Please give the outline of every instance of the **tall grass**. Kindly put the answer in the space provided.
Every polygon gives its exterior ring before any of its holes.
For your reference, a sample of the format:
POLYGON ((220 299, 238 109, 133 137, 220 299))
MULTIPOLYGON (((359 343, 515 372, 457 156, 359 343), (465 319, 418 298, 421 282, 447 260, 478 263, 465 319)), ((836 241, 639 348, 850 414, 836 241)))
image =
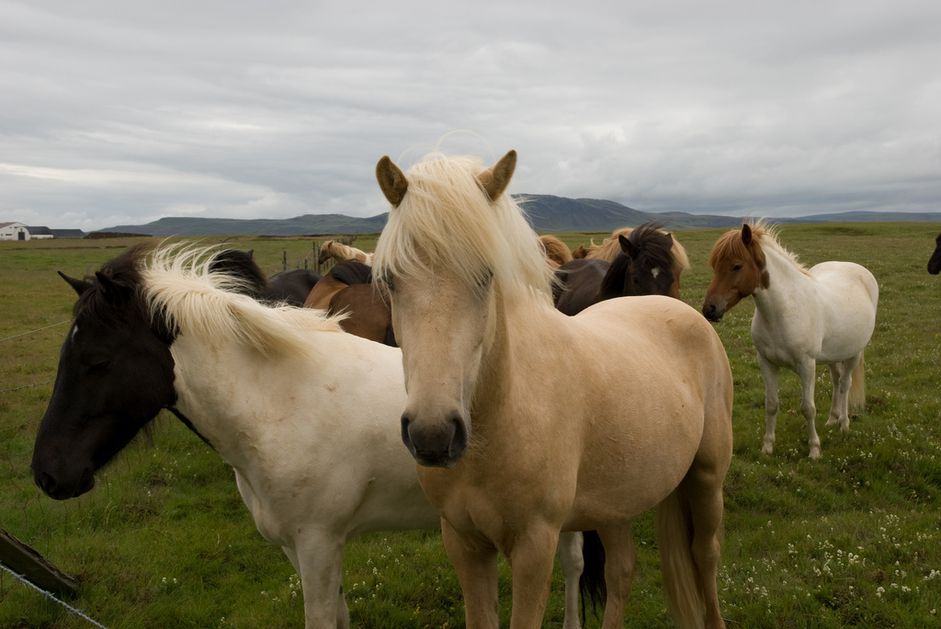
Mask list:
MULTIPOLYGON (((783 226, 781 241, 810 265, 827 259, 853 260, 869 267, 880 282, 881 294, 876 333, 866 355, 868 408, 845 435, 824 426, 831 388, 827 369, 818 369, 817 400, 823 459, 808 460, 796 375, 782 371, 781 407, 775 455, 762 456, 763 388, 749 333, 752 301, 742 302, 717 327, 731 360, 735 384, 735 454, 726 487, 726 521, 719 595, 730 627, 941 627, 941 365, 941 279, 926 274, 925 265, 940 226, 919 224, 783 226)), ((259 537, 236 491, 232 473, 202 442, 169 416, 158 419, 152 448, 140 439, 100 474, 94 491, 73 501, 57 502, 45 497, 32 483, 29 466, 33 437, 49 396, 65 325, 0 342, 0 526, 27 542, 81 581, 81 594, 73 603, 112 627, 300 627, 304 620, 297 577, 282 553, 259 537)), ((462 627, 463 609, 459 588, 435 533, 371 534, 348 545, 344 585, 355 627, 462 627)), ((0 244, 0 339, 69 319, 73 293, 53 272, 83 275, 118 253, 127 241, 42 241, 0 244)), ((625 627, 670 627, 663 596, 651 516, 647 514, 635 523, 639 566, 625 627)), ((81 627, 86 625, 10 578, 0 576, 0 627, 81 627)), ((720 230, 690 230, 676 234, 688 250, 694 267, 683 278, 683 298, 698 309, 711 275, 705 259, 720 230)), ((294 267, 310 253, 311 241, 300 239, 237 239, 235 246, 250 249, 268 273, 280 270, 283 250, 294 267)), ((561 578, 556 574, 546 626, 562 625, 561 578)), ((509 621, 509 577, 501 563, 501 618, 509 621)), ((560 234, 571 246, 588 240, 589 234, 560 234)), ((373 241, 360 237, 355 246, 371 251, 373 241)))

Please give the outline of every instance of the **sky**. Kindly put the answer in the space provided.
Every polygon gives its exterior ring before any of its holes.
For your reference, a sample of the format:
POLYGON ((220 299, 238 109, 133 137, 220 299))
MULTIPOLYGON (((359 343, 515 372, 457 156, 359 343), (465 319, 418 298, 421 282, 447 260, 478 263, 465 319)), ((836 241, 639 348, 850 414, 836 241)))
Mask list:
POLYGON ((142 224, 165 216, 277 218, 324 212, 370 217, 388 208, 374 180, 374 164, 386 153, 405 169, 430 151, 477 155, 492 163, 512 147, 520 154, 511 192, 608 199, 642 210, 781 217, 854 210, 941 211, 941 2, 855 0, 595 2, 359 2, 208 0, 0 1, 0 221, 89 230, 121 224, 142 224))

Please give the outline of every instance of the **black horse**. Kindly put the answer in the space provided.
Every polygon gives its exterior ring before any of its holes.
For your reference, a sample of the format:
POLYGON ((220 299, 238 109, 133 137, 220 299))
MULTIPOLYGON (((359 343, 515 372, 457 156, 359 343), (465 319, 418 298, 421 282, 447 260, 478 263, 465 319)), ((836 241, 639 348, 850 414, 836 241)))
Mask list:
POLYGON ((617 297, 655 294, 679 297, 678 284, 674 269, 671 235, 662 231, 658 224, 646 223, 633 230, 629 236, 619 235, 618 240, 621 250, 612 264, 596 259, 576 259, 561 266, 555 274, 559 282, 554 293, 556 307, 562 312, 571 316, 597 302, 617 297))
POLYGON ((239 276, 249 281, 252 287, 251 296, 266 302, 282 302, 294 306, 301 307, 313 287, 320 281, 321 277, 318 273, 305 269, 289 270, 277 273, 268 278, 253 259, 253 250, 245 251, 232 249, 220 252, 214 259, 212 265, 213 269, 239 276))
POLYGON ((941 234, 939 234, 936 239, 936 247, 927 265, 928 272, 933 275, 937 275, 941 270, 941 234))

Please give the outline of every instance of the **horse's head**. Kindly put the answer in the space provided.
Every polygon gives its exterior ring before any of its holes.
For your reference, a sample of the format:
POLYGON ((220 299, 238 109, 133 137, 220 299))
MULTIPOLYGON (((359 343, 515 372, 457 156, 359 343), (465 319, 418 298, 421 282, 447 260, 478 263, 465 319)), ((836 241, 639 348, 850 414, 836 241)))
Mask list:
POLYGON ((333 248, 334 240, 328 240, 321 244, 318 257, 318 264, 322 265, 330 259, 333 255, 333 248))
POLYGON ((543 276, 547 305, 550 272, 533 232, 508 196, 503 194, 515 169, 516 155, 512 150, 492 167, 483 169, 476 160, 461 158, 437 158, 418 163, 406 175, 385 156, 377 165, 378 183, 392 206, 389 220, 377 244, 374 265, 378 283, 389 296, 396 339, 402 348, 407 402, 401 421, 403 442, 421 465, 448 467, 462 458, 472 432, 471 412, 483 358, 494 337, 496 304, 494 285, 509 272, 510 260, 522 254, 510 250, 525 248, 528 264, 543 276), (525 238, 529 247, 518 245, 525 238))
POLYGON ((579 246, 572 251, 572 255, 573 259, 581 259, 585 258, 588 254, 588 250, 586 249, 584 245, 580 244, 579 246))
POLYGON ((617 236, 621 251, 613 263, 602 287, 603 293, 614 292, 619 295, 671 295, 678 298, 673 292, 675 278, 672 251, 673 239, 671 234, 662 231, 655 225, 644 225, 633 230, 628 236, 621 234, 617 236), (617 283, 613 286, 606 286, 612 281, 609 276, 617 283))
POLYGON ((95 473, 129 442, 144 425, 156 416, 162 408, 174 404, 173 363, 170 353, 171 331, 158 323, 153 323, 141 297, 140 276, 135 264, 139 251, 132 250, 107 264, 91 278, 80 280, 61 275, 79 295, 73 323, 62 346, 53 392, 39 428, 34 448, 32 466, 35 482, 52 498, 65 499, 81 495, 93 487, 95 473))
POLYGON ((702 309, 704 316, 711 321, 720 321, 724 314, 741 300, 761 288, 768 288, 770 279, 766 267, 766 259, 752 225, 746 223, 739 229, 730 230, 717 241, 710 255, 710 264, 713 269, 713 277, 705 297, 702 309))
POLYGON ((941 234, 939 234, 936 239, 936 248, 928 263, 927 269, 930 274, 935 275, 939 274, 941 271, 941 234))

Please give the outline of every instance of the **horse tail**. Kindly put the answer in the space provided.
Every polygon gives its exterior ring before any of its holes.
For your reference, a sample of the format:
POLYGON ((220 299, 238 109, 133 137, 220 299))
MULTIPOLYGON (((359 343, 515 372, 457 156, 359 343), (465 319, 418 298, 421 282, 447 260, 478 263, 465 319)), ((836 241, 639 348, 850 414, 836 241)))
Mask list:
POLYGON ((855 414, 862 413, 865 409, 865 377, 864 352, 860 352, 858 362, 852 373, 851 382, 848 401, 849 411, 855 414))
POLYGON ((682 491, 679 487, 659 504, 656 519, 657 539, 660 550, 661 566, 669 607, 677 625, 682 628, 701 628, 704 624, 705 603, 691 551, 693 533, 691 517, 688 506, 682 495, 682 491))
POLYGON ((605 550, 597 531, 584 531, 582 552, 584 567, 579 579, 579 591, 581 595, 581 616, 582 626, 586 625, 586 609, 590 608, 593 614, 599 604, 604 605, 607 597, 607 592, 605 578, 605 550))

